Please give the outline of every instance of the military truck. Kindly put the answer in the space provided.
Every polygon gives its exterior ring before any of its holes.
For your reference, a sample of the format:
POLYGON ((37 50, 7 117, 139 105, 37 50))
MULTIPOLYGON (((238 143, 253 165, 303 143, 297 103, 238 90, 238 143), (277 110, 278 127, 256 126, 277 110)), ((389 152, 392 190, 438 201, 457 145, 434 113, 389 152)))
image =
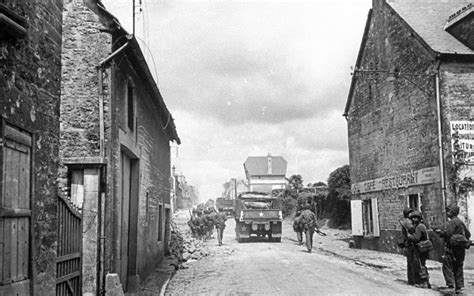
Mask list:
POLYGON ((218 211, 221 212, 225 213, 227 217, 234 217, 234 213, 235 201, 234 199, 218 198, 216 200, 216 206, 218 211))
POLYGON ((280 242, 282 233, 282 215, 281 204, 277 198, 268 193, 254 192, 245 192, 240 194, 239 194, 235 202, 236 237, 239 242, 247 241, 253 239, 265 239, 269 241, 273 241, 280 242))

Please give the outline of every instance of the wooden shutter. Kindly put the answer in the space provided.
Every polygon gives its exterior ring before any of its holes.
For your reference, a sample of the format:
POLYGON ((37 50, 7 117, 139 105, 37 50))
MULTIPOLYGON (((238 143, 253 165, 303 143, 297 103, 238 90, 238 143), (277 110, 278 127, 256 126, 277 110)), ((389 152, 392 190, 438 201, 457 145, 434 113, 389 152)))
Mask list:
POLYGON ((379 218, 378 205, 377 198, 372 198, 371 200, 372 212, 373 230, 373 234, 375 237, 379 237, 380 235, 379 218))
POLYGON ((31 136, 26 133, 8 125, 4 126, 3 152, 3 177, 2 175, 3 184, 2 193, 0 201, 0 240, 3 244, 0 244, 0 295, 23 295, 29 294, 30 256, 29 252, 30 246, 31 200, 30 202, 31 186, 31 176, 30 172, 31 164, 31 136))
POLYGON ((362 236, 363 234, 363 228, 362 207, 362 200, 351 200, 351 219, 352 231, 352 235, 357 236, 362 236))

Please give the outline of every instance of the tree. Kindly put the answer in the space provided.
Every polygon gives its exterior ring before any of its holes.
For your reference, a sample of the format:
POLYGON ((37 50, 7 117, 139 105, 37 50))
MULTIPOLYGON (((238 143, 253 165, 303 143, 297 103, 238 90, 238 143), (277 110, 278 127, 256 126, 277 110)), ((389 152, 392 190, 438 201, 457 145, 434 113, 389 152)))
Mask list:
POLYGON ((349 165, 344 165, 331 172, 328 181, 328 197, 326 203, 325 208, 328 209, 327 213, 328 217, 332 220, 332 226, 337 227, 341 226, 346 225, 350 222, 350 203, 351 195, 350 174, 349 165))
POLYGON ((296 190, 297 194, 303 187, 303 180, 300 174, 297 175, 292 175, 288 180, 289 184, 288 185, 289 189, 294 190, 296 190))

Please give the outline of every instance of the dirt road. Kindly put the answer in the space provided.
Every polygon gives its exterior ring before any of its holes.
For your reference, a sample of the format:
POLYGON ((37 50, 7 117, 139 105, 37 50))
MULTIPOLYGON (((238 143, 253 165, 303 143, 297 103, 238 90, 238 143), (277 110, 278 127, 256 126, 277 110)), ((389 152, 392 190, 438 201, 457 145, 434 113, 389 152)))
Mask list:
POLYGON ((367 267, 354 264, 342 259, 319 252, 317 248, 313 247, 313 253, 308 253, 303 246, 298 245, 295 241, 295 235, 287 224, 284 228, 282 243, 255 242, 251 243, 238 243, 235 239, 235 221, 229 220, 225 231, 223 247, 219 247, 215 239, 208 242, 212 255, 203 259, 186 264, 187 269, 179 270, 169 283, 166 290, 165 295, 202 294, 274 295, 440 295, 436 292, 409 286, 388 275, 367 267))

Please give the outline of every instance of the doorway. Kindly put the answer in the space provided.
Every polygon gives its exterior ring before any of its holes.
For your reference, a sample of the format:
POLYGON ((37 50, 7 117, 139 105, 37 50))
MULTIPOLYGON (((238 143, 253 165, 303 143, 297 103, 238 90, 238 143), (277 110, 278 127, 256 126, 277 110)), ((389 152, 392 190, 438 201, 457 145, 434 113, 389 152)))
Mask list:
POLYGON ((136 273, 137 236, 138 210, 138 159, 132 158, 122 150, 121 157, 121 177, 122 182, 121 187, 121 205, 120 212, 121 210, 120 237, 120 280, 125 292, 129 289, 130 276, 135 277, 136 273))

